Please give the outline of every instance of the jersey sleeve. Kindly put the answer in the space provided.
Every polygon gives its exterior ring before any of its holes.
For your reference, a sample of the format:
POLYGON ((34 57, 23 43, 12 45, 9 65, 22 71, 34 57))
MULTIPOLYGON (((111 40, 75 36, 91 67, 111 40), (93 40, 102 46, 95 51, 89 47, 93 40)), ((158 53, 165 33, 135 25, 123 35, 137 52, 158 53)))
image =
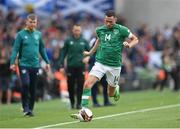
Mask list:
POLYGON ((11 65, 14 64, 18 53, 19 53, 20 48, 22 40, 21 35, 20 37, 20 33, 18 33, 15 39, 13 46, 12 55, 11 53, 10 63, 11 65))
POLYGON ((121 30, 120 28, 122 35, 126 38, 130 38, 132 35, 131 31, 126 27, 125 26, 121 26, 121 30))

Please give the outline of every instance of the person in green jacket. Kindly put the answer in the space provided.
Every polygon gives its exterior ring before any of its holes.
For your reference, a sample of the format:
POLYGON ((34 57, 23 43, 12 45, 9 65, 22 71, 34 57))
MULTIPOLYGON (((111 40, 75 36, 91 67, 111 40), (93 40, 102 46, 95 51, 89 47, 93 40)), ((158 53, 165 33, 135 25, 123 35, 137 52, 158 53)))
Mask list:
POLYGON ((46 63, 46 69, 49 70, 50 68, 50 62, 48 58, 42 37, 42 33, 40 31, 36 30, 37 24, 37 19, 38 21, 37 15, 33 14, 29 14, 26 19, 26 27, 18 32, 13 45, 13 48, 10 61, 10 69, 14 71, 15 71, 16 67, 16 63, 15 63, 17 56, 18 58, 18 66, 20 70, 20 75, 22 86, 21 92, 22 100, 22 104, 24 115, 25 116, 34 116, 33 113, 34 106, 35 102, 35 95, 36 83, 40 66, 40 60, 39 53, 46 63))
POLYGON ((89 44, 82 36, 81 33, 81 26, 79 25, 74 25, 72 31, 72 36, 70 36, 65 40, 64 47, 62 48, 59 62, 60 66, 60 72, 63 72, 64 74, 64 60, 67 55, 67 67, 66 71, 68 84, 68 89, 71 106, 72 110, 73 108, 80 109, 81 107, 81 101, 82 93, 83 89, 84 77, 85 64, 88 63, 89 59, 89 57, 84 58, 83 53, 84 51, 88 51, 90 49, 89 44), (75 93, 77 96, 76 108, 75 106, 75 93), (75 85, 76 87, 76 93, 75 90, 75 85))

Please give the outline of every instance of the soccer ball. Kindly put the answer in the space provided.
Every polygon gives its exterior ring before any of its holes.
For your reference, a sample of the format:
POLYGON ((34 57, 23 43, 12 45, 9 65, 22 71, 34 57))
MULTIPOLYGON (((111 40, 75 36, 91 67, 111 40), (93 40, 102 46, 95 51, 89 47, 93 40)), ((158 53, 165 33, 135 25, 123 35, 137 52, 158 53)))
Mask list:
POLYGON ((93 114, 91 110, 87 108, 82 108, 79 112, 79 119, 80 121, 89 122, 92 120, 93 116, 93 114))

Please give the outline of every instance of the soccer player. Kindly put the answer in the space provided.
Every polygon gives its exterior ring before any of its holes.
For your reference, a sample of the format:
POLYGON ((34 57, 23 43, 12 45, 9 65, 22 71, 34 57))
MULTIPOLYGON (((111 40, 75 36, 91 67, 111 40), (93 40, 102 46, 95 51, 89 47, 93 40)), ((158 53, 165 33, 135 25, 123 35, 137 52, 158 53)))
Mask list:
POLYGON ((11 57, 10 62, 10 69, 14 71, 15 71, 16 67, 15 61, 18 54, 18 65, 20 69, 20 74, 22 85, 22 90, 21 94, 22 98, 22 104, 24 115, 25 116, 33 116, 33 112, 35 101, 35 94, 36 84, 38 73, 38 72, 40 65, 39 57, 39 53, 45 61, 47 63, 46 68, 48 71, 50 68, 50 63, 46 53, 46 51, 43 40, 42 39, 42 34, 37 29, 36 31, 37 23, 37 16, 34 14, 30 14, 27 16, 26 23, 26 27, 20 31, 18 33, 14 43, 11 57))
MULTIPOLYGON (((96 56, 96 60, 95 64, 91 70, 89 75, 87 79, 84 84, 84 86, 82 98, 82 107, 88 107, 89 98, 91 95, 91 87, 98 81, 106 74, 108 85, 108 94, 110 97, 114 97, 114 101, 118 101, 120 97, 119 89, 119 85, 118 84, 120 76, 122 61, 122 52, 124 47, 129 48, 133 47, 134 46, 138 43, 138 38, 133 34, 131 32, 127 27, 117 24, 116 23, 116 19, 115 12, 111 10, 110 10, 106 12, 104 21, 105 25, 101 26, 96 29, 96 33, 98 38, 93 48, 89 51, 85 51, 84 54, 85 56, 89 56, 93 54, 97 50, 96 56), (129 42, 126 41, 126 38, 128 38, 129 42)), ((71 114, 71 118, 79 119, 79 114, 71 114)))

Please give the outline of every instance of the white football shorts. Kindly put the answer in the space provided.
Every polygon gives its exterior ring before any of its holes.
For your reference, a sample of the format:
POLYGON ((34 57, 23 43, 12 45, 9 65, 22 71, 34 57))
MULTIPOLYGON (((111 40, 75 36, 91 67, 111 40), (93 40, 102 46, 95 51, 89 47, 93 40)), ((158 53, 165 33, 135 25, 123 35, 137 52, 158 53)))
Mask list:
POLYGON ((106 79, 109 85, 113 87, 117 87, 115 86, 118 85, 120 76, 121 68, 122 67, 113 67, 104 65, 98 62, 95 62, 95 64, 92 68, 89 74, 94 76, 98 78, 100 81, 102 77, 106 74, 106 79))

